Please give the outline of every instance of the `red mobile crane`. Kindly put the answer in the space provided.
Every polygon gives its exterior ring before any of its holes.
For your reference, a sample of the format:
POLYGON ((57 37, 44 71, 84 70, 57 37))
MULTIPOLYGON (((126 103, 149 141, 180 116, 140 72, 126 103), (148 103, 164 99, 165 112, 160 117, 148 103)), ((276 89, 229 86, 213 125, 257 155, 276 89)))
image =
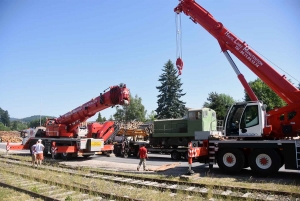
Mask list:
POLYGON ((129 105, 129 90, 124 83, 117 86, 112 86, 103 91, 105 92, 100 94, 100 96, 96 97, 71 111, 57 118, 46 120, 46 127, 45 131, 37 132, 28 138, 26 142, 23 141, 23 145, 17 146, 10 146, 10 150, 29 149, 40 138, 45 146, 44 153, 46 154, 51 151, 53 147, 57 148, 54 157, 56 158, 60 156, 64 159, 68 159, 74 156, 89 156, 101 151, 113 151, 113 144, 106 144, 109 137, 113 135, 112 128, 114 128, 112 122, 108 122, 109 126, 104 126, 97 130, 99 132, 104 134, 96 136, 92 136, 92 130, 88 131, 88 127, 80 125, 89 118, 93 116, 98 112, 112 106, 119 105, 129 105))
MULTIPOLYGON (((217 39, 222 51, 235 71, 250 97, 252 101, 248 102, 236 103, 229 109, 225 119, 224 130, 220 137, 216 138, 212 137, 208 139, 202 138, 200 133, 194 137, 199 141, 192 142, 190 148, 190 162, 192 157, 208 160, 210 169, 217 162, 220 168, 225 172, 234 173, 239 171, 243 168, 250 166, 252 170, 258 173, 267 174, 277 172, 281 166, 285 165, 285 169, 292 169, 296 170, 300 168, 300 141, 298 136, 300 135, 300 91, 288 81, 284 75, 281 75, 275 70, 244 42, 227 29, 222 23, 217 21, 210 13, 193 0, 180 0, 180 2, 174 10, 177 14, 183 13, 190 17, 193 22, 200 25, 217 39), (249 86, 229 55, 228 50, 233 54, 263 81, 280 97, 289 105, 278 109, 271 110, 266 114, 266 105, 259 101, 249 86), (239 125, 232 126, 236 121, 239 125)), ((182 58, 178 58, 176 64, 180 73, 183 66, 182 58)))

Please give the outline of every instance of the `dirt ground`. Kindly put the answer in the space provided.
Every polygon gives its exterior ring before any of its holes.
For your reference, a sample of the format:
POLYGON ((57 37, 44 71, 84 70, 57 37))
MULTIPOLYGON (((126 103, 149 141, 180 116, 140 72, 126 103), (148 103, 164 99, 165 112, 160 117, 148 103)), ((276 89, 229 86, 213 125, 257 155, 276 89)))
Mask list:
POLYGON ((16 131, 0 131, 0 141, 5 142, 22 142, 22 138, 20 136, 20 132, 16 131))
MULTIPOLYGON (((64 161, 59 163, 75 167, 80 167, 78 166, 84 167, 88 167, 99 168, 112 171, 130 172, 134 171, 135 173, 137 170, 137 164, 128 164, 113 162, 102 161, 92 160, 88 160, 84 161, 64 161)), ((151 171, 154 172, 161 172, 175 167, 181 164, 179 163, 175 163, 166 165, 159 166, 147 165, 147 172, 151 171)), ((142 166, 140 169, 141 173, 143 170, 142 166)))

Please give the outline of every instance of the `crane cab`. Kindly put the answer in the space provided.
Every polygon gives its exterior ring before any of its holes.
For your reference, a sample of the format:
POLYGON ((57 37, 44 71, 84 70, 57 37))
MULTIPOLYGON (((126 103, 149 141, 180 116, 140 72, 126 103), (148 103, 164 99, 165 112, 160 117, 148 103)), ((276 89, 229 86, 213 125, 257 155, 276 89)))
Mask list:
POLYGON ((224 135, 230 137, 262 137, 263 135, 263 129, 265 126, 265 117, 266 119, 265 110, 266 106, 264 105, 260 102, 239 102, 241 103, 236 103, 230 107, 226 116, 225 120, 224 135))

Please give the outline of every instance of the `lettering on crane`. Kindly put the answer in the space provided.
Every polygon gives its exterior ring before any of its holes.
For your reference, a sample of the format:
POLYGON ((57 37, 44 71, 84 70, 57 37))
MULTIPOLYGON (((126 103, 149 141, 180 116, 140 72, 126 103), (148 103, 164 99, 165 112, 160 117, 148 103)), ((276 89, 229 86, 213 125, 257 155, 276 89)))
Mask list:
POLYGON ((228 31, 225 34, 225 36, 229 38, 235 45, 235 49, 249 61, 254 65, 254 66, 259 67, 263 65, 263 62, 255 55, 251 52, 249 47, 246 45, 239 42, 241 41, 228 31))

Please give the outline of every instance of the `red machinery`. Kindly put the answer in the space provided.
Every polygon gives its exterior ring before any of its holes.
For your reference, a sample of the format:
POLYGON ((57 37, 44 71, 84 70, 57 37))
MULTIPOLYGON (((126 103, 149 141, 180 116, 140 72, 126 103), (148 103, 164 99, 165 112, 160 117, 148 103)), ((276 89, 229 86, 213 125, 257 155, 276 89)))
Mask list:
MULTIPOLYGON (((251 169, 259 173, 271 173, 277 171, 284 163, 286 169, 296 169, 300 168, 300 141, 292 138, 300 135, 300 91, 288 81, 284 75, 281 75, 275 70, 244 42, 227 29, 222 23, 217 21, 210 13, 193 0, 180 0, 180 2, 174 10, 177 14, 183 13, 190 17, 193 22, 199 24, 213 36, 217 39, 222 51, 235 71, 250 97, 252 102, 235 103, 230 109, 226 117, 223 136, 227 138, 222 140, 204 139, 199 135, 195 137, 198 141, 192 143, 194 147, 190 147, 190 157, 208 158, 210 167, 217 162, 220 168, 227 172, 237 172, 243 168, 250 165, 251 169), (289 105, 265 113, 266 106, 257 100, 255 95, 234 63, 227 50, 231 52, 263 81, 289 105), (238 129, 232 130, 231 126, 237 122, 238 129)), ((179 71, 182 71, 183 63, 179 56, 176 63, 179 71)))
POLYGON ((46 136, 57 137, 57 136, 62 137, 77 137, 76 129, 81 122, 85 122, 89 118, 93 116, 98 112, 112 106, 118 105, 124 105, 129 104, 129 90, 125 87, 127 86, 122 84, 119 86, 113 86, 109 88, 110 90, 93 99, 86 103, 63 115, 55 119, 49 119, 46 124, 47 129, 46 130, 46 136))
MULTIPOLYGON (((178 14, 182 12, 191 17, 192 21, 200 25, 214 37, 215 37, 220 45, 222 51, 228 59, 231 59, 227 51, 228 50, 231 52, 263 81, 280 97, 288 104, 288 106, 278 109, 269 112, 268 121, 267 125, 272 127, 265 130, 264 134, 268 136, 280 138, 287 136, 283 131, 282 126, 289 125, 293 125, 292 131, 288 136, 297 136, 300 130, 300 115, 293 115, 294 112, 300 114, 300 91, 292 84, 288 81, 284 75, 281 75, 266 62, 243 41, 241 40, 226 28, 222 23, 217 21, 210 13, 193 0, 181 0, 178 6, 173 10, 178 14), (282 121, 280 116, 284 115, 286 118, 282 121), (287 118, 291 116, 295 116, 293 119, 287 118)), ((252 96, 248 88, 244 85, 245 81, 241 81, 252 100, 256 102, 255 94, 252 96)), ((240 79, 242 74, 238 73, 240 79)))
POLYGON ((89 118, 93 116, 98 112, 112 106, 119 105, 129 105, 129 90, 124 83, 117 86, 111 86, 107 92, 105 89, 104 93, 80 106, 69 112, 55 119, 48 119, 46 123, 46 131, 37 133, 20 146, 12 146, 10 150, 25 149, 30 149, 31 145, 35 143, 38 139, 42 139, 42 142, 45 146, 44 152, 45 154, 51 151, 54 145, 56 149, 55 157, 61 156, 64 159, 68 159, 73 156, 83 155, 84 156, 89 156, 101 151, 109 152, 113 152, 113 145, 105 144, 107 140, 113 133, 111 129, 113 122, 109 122, 99 129, 97 131, 101 133, 106 133, 104 138, 104 134, 95 136, 92 136, 92 130, 89 134, 87 127, 82 127, 81 123, 86 121, 89 118))

